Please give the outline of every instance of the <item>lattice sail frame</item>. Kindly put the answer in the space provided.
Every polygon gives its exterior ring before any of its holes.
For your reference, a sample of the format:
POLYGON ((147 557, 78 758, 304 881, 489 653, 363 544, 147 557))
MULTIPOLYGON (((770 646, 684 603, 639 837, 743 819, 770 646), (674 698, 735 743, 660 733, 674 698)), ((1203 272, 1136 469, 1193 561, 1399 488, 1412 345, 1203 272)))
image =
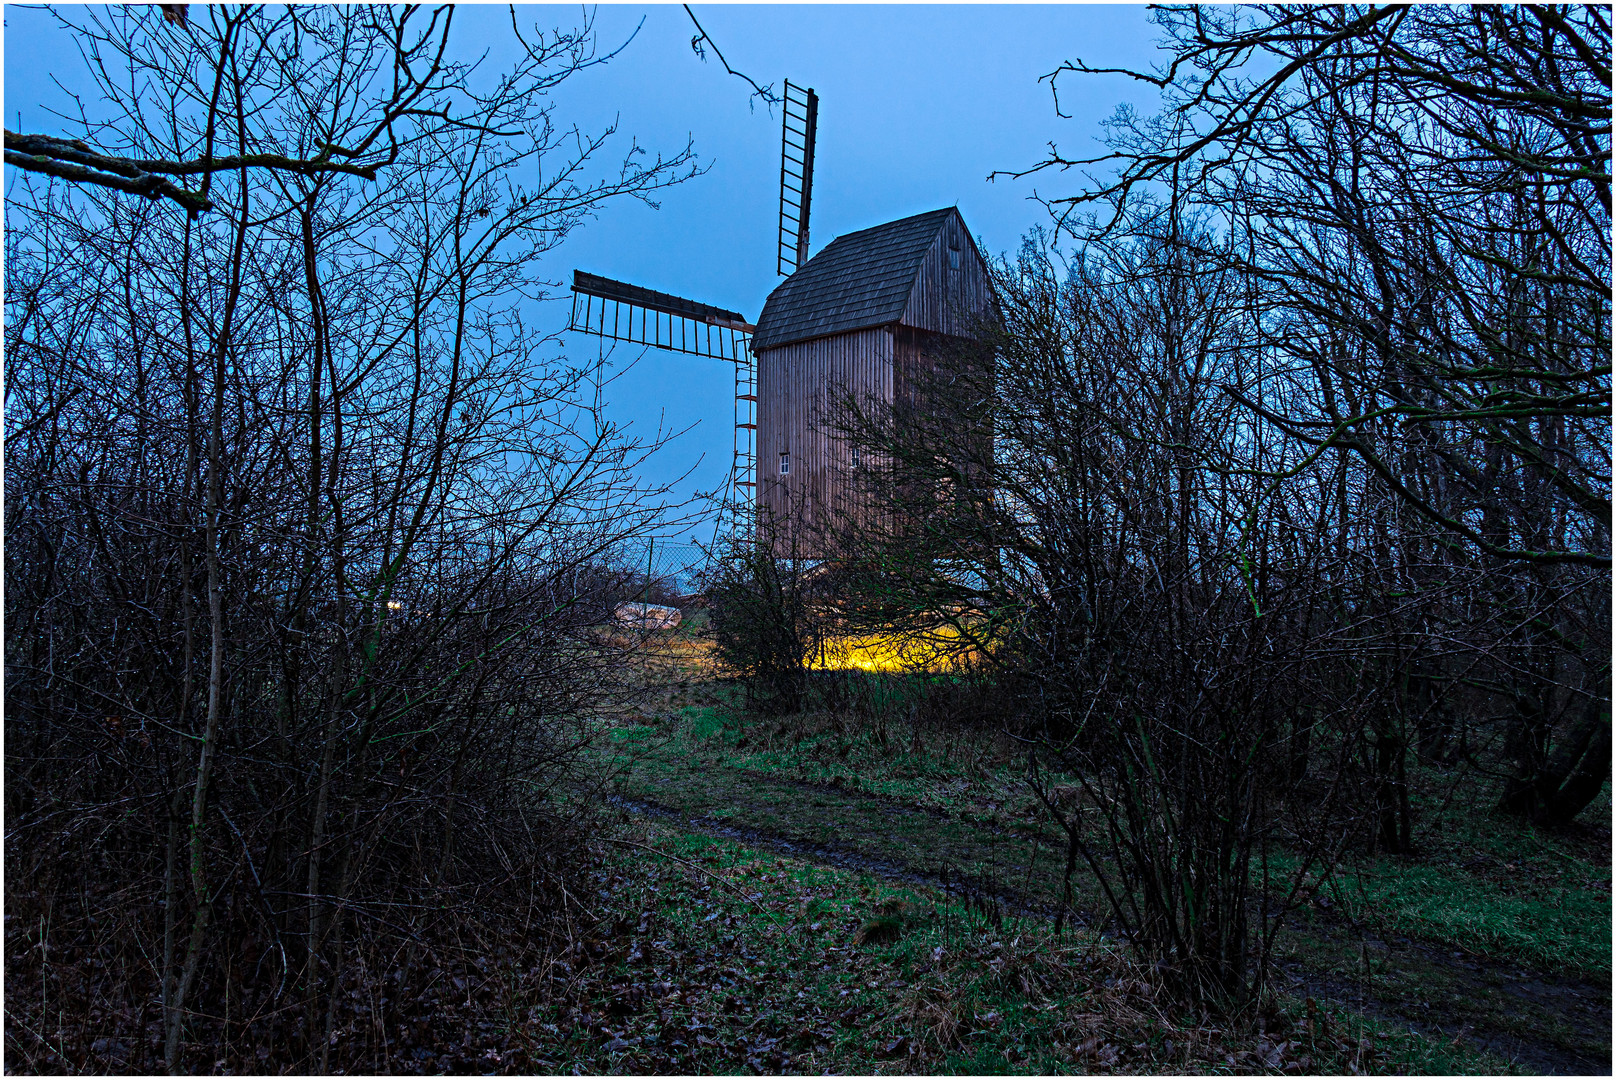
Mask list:
POLYGON ((750 343, 754 328, 740 313, 575 270, 569 329, 609 339, 731 362, 735 365, 734 430, 732 465, 724 500, 726 507, 752 506, 756 497, 757 376, 750 343))
POLYGON ((740 313, 575 270, 571 314, 568 329, 612 339, 716 359, 750 363, 750 338, 754 328, 740 313))
POLYGON ((809 229, 817 122, 818 100, 815 90, 798 87, 786 79, 782 115, 781 191, 777 270, 783 277, 796 271, 808 259, 809 229))
POLYGON ((737 362, 735 369, 735 403, 734 452, 731 479, 731 497, 737 501, 754 502, 757 494, 756 460, 758 417, 757 372, 749 353, 746 363, 737 362))

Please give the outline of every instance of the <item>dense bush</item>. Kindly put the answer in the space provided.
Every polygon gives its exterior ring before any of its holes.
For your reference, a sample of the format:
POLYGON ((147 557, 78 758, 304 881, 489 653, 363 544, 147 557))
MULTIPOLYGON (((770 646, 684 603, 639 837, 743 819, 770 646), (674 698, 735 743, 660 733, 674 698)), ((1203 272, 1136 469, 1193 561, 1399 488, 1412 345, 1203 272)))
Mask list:
POLYGON ((710 610, 709 629, 719 662, 741 678, 747 711, 769 717, 798 711, 807 705, 810 671, 821 658, 832 618, 826 607, 828 584, 821 561, 811 557, 807 537, 794 521, 775 521, 760 507, 748 530, 723 536, 701 576, 700 585, 710 610))
POLYGON ((521 320, 535 263, 598 203, 678 179, 684 163, 631 160, 591 181, 600 141, 573 143, 558 133, 544 92, 592 58, 589 29, 533 36, 511 71, 485 81, 445 55, 451 12, 193 8, 191 22, 136 8, 73 15, 119 123, 83 133, 101 146, 143 158, 239 162, 200 180, 211 210, 201 214, 95 187, 18 183, 7 204, 6 674, 7 958, 39 980, 41 995, 7 995, 7 1048, 18 1069, 386 1069, 389 1047, 420 1045, 431 997, 474 978, 463 1016, 511 1004, 509 971, 536 979, 567 919, 566 886, 577 858, 577 813, 552 797, 586 789, 577 764, 587 719, 619 695, 618 656, 597 629, 609 620, 617 551, 656 519, 631 474, 640 453, 594 411, 594 386, 521 320), (250 168, 251 153, 311 166, 250 168), (546 187, 525 185, 543 160, 546 187))
POLYGON ((996 275, 997 316, 968 341, 936 342, 934 375, 908 402, 843 401, 828 424, 861 450, 864 502, 886 508, 836 544, 853 617, 906 634, 951 618, 1041 729, 1028 777, 1107 896, 1112 916, 1183 1001, 1228 1012, 1256 1000, 1283 913, 1348 844, 1401 853, 1415 845, 1407 779, 1410 754, 1459 759, 1499 779, 1499 809, 1548 825, 1570 820, 1609 779, 1609 173, 1609 32, 1604 15, 1520 9, 1185 8, 1158 13, 1173 66, 1137 76, 1164 90, 1160 116, 1118 111, 1104 157, 1048 160, 1043 168, 1118 167, 1119 173, 1058 201, 1058 237, 1035 236, 996 275), (1280 837, 1297 859, 1278 875, 1268 853, 1280 837))

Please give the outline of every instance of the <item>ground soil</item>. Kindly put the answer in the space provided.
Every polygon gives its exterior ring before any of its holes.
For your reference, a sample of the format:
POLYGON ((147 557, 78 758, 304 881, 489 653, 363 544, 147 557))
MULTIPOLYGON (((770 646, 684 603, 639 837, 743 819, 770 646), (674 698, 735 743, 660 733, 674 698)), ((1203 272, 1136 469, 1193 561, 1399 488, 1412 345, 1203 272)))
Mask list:
MULTIPOLYGON (((957 806, 953 813, 838 783, 820 783, 744 768, 715 746, 715 753, 678 754, 651 752, 620 778, 618 806, 622 813, 824 865, 866 872, 888 882, 930 886, 987 899, 1020 917, 1053 918, 1060 891, 1061 843, 1037 815, 1023 816, 998 803, 986 819, 957 806)), ((1312 904, 1286 917, 1276 981, 1281 992, 1338 1006, 1427 1035, 1492 1052, 1528 1074, 1610 1075, 1612 1071, 1612 997, 1610 980, 1531 968, 1509 958, 1484 955, 1356 924, 1338 908, 1312 904)), ((666 709, 712 703, 721 685, 701 647, 691 645, 646 670, 647 682, 663 691, 666 709)), ((1592 826, 1577 825, 1576 845, 1596 865, 1609 865, 1609 836, 1592 826)), ((1092 926, 1105 915, 1082 905, 1080 892, 1076 920, 1092 926)), ((1500 875, 1521 874, 1528 867, 1494 858, 1500 875)), ((652 722, 676 721, 671 712, 652 722)))
MULTIPOLYGON (((1565 978, 1404 938, 1389 942, 1365 938, 1340 917, 1309 910, 1287 929, 1294 948, 1281 966, 1283 990, 1348 1006, 1376 1019, 1400 1023, 1417 1032, 1462 1040, 1493 1052, 1529 1072, 1551 1075, 1607 1075, 1611 1073, 1611 984, 1565 978), (1356 952, 1365 958, 1361 971, 1339 960, 1356 952)), ((881 855, 872 854, 870 840, 880 818, 901 819, 923 814, 943 821, 947 816, 862 793, 849 794, 831 786, 757 777, 768 808, 730 801, 723 819, 644 797, 617 797, 616 804, 624 814, 660 820, 706 835, 737 841, 811 862, 867 872, 883 880, 947 888, 993 898, 1010 913, 1053 918, 1053 905, 992 877, 963 875, 892 855, 883 844, 881 855), (780 820, 782 816, 829 823, 843 821, 846 843, 807 838, 825 832, 804 826, 785 831, 758 826, 760 820, 780 820)), ((698 789, 702 782, 694 769, 687 779, 698 789)), ((1080 910, 1077 917, 1089 921, 1095 915, 1080 910)))

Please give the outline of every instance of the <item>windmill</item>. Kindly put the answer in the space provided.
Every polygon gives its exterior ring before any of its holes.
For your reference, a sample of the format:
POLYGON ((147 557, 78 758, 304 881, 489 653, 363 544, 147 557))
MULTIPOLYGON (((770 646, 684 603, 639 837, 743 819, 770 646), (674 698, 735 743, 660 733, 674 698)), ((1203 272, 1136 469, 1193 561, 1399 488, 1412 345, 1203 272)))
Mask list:
MULTIPOLYGON (((756 328, 739 312, 575 270, 571 314, 568 329, 614 340, 728 362, 734 365, 734 429, 731 466, 724 501, 726 507, 753 499, 757 490, 756 464, 759 396, 751 338, 756 328)), ((818 100, 815 90, 799 87, 787 80, 783 88, 778 273, 787 276, 807 261, 818 100)))
POLYGON ((889 403, 912 398, 929 370, 974 336, 980 319, 993 308, 990 274, 957 208, 945 207, 840 236, 809 258, 809 231, 818 95, 787 82, 784 97, 777 271, 787 279, 771 292, 755 325, 738 312, 575 270, 570 330, 734 364, 735 374, 733 459, 724 505, 733 509, 753 502, 779 520, 788 515, 809 525, 836 526, 857 519, 857 452, 827 431, 826 414, 850 393, 889 403))

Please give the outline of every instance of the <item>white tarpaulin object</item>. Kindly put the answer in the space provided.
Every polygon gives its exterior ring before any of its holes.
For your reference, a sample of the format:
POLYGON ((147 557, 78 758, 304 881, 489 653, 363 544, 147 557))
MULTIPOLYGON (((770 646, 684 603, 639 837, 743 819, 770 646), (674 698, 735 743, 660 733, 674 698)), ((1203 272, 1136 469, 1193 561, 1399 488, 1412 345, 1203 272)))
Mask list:
POLYGON ((682 614, 679 608, 635 602, 625 602, 617 605, 614 611, 615 620, 621 625, 644 629, 669 629, 677 627, 682 622, 682 614))

